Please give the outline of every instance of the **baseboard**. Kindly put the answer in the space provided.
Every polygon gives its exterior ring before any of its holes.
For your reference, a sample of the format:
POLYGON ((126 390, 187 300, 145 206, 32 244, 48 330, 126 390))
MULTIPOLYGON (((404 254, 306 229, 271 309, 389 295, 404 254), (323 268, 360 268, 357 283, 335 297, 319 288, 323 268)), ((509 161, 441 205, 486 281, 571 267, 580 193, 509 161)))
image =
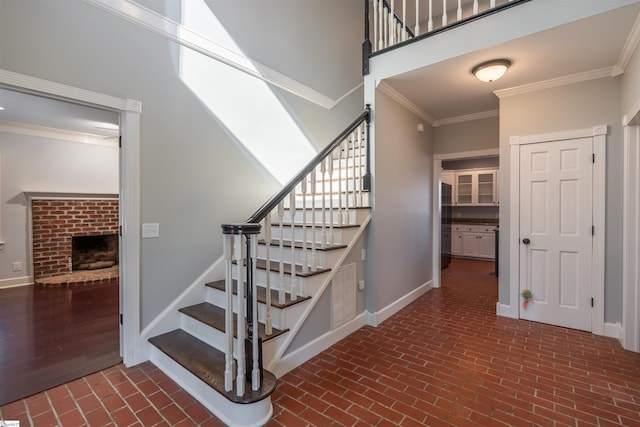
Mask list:
POLYGON ((435 287, 433 280, 429 280, 429 281, 392 303, 377 312, 366 312, 366 325, 372 326, 376 327, 393 315, 435 287))
POLYGON ((617 340, 622 340, 623 336, 623 328, 620 322, 614 323, 606 323, 605 321, 604 326, 604 336, 619 339, 617 340))
POLYGON ((279 378, 328 348, 356 331, 365 325, 365 314, 362 313, 349 322, 334 330, 328 332, 324 334, 300 348, 283 356, 277 364, 271 371, 279 378))
POLYGON ((206 294, 206 289, 204 284, 210 281, 218 279, 224 275, 224 257, 220 257, 188 287, 142 330, 139 337, 138 344, 140 351, 136 352, 139 356, 134 365, 150 359, 148 338, 170 331, 179 327, 180 316, 178 310, 180 308, 202 302, 205 298, 206 294))
POLYGON ((512 318, 517 319, 519 318, 519 314, 517 310, 514 310, 512 306, 511 305, 503 304, 499 303, 501 302, 497 302, 496 305, 496 315, 499 316, 512 318))
POLYGON ((5 279, 0 279, 0 289, 4 289, 8 288, 24 286, 33 285, 34 281, 32 276, 24 276, 20 277, 5 279))

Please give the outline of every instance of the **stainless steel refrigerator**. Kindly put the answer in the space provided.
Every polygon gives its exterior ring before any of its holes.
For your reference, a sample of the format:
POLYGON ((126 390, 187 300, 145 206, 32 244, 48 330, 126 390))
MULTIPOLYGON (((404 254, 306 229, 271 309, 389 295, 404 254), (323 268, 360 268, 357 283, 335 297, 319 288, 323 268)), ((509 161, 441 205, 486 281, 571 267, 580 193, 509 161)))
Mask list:
POLYGON ((442 183, 441 194, 441 268, 445 268, 451 263, 451 230, 452 208, 452 187, 450 184, 442 183))

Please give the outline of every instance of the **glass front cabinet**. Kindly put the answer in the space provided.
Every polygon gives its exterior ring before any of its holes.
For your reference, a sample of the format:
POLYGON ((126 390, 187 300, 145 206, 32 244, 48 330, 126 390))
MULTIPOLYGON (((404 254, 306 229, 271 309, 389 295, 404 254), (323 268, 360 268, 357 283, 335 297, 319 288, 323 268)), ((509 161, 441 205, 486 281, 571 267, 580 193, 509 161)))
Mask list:
POLYGON ((455 185, 455 205, 462 206, 493 206, 498 204, 497 187, 497 170, 480 170, 476 171, 460 171, 456 172, 455 185))

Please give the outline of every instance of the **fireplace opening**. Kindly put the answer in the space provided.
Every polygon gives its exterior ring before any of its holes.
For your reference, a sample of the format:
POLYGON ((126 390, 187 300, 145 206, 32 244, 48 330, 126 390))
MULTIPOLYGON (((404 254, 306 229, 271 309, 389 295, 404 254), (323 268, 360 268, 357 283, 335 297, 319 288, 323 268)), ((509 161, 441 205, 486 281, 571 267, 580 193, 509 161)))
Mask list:
POLYGON ((94 270, 111 267, 118 264, 119 255, 118 254, 118 238, 117 234, 108 234, 106 235, 76 236, 72 236, 72 257, 71 261, 72 267, 72 271, 85 270, 94 270))

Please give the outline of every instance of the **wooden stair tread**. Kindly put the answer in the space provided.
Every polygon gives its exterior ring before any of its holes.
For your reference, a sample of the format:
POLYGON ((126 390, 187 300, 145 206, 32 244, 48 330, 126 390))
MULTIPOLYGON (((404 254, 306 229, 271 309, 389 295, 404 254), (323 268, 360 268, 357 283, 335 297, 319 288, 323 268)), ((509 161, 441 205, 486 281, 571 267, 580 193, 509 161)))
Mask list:
MULTIPOLYGON (((283 309, 305 301, 311 299, 311 297, 306 297, 298 296, 296 300, 291 300, 289 292, 285 294, 285 303, 280 305, 279 300, 278 291, 271 289, 271 306, 277 308, 283 309)), ((225 292, 225 280, 223 279, 217 281, 206 283, 205 286, 225 292)), ((266 304, 266 290, 264 287, 258 286, 257 298, 258 302, 266 304)), ((233 279, 233 294, 237 296, 237 281, 233 279)))
MULTIPOLYGON (((315 271, 308 271, 307 273, 303 273, 302 266, 295 264, 295 270, 296 276, 301 277, 309 277, 331 271, 331 269, 327 268, 319 268, 315 271)), ((279 272, 279 261, 271 261, 268 266, 266 260, 258 259, 256 262, 256 267, 257 269, 273 271, 279 272)), ((290 275, 291 273, 291 263, 283 263, 283 267, 284 273, 290 275)))
POLYGON ((224 390, 225 354, 208 345, 182 330, 178 329, 149 339, 149 342, 155 346, 165 354, 229 400, 236 403, 245 404, 257 402, 266 398, 275 390, 277 378, 270 372, 265 369, 259 390, 253 391, 249 382, 245 386, 245 396, 237 396, 234 390, 228 392, 224 390))
MULTIPOLYGON (((225 321, 225 309, 206 302, 201 303, 179 309, 180 312, 193 318, 205 324, 222 332, 226 332, 225 321)), ((265 342, 278 336, 288 331, 288 329, 282 330, 274 328, 272 330, 272 335, 265 335, 265 325, 259 322, 258 327, 258 334, 263 340, 265 342)), ((234 324, 237 324, 237 314, 234 312, 234 324)), ((236 332, 234 329, 234 337, 238 338, 236 332)))
MULTIPOLYGON (((316 251, 327 251, 346 248, 348 245, 340 244, 336 244, 332 245, 328 245, 324 248, 320 247, 316 247, 316 251)), ((280 239, 272 239, 269 246, 279 247, 280 239)), ((291 240, 283 240, 283 247, 287 248, 291 248, 291 240)), ((296 248, 301 250, 303 246, 301 241, 294 241, 295 247, 296 248)), ((263 238, 258 241, 259 244, 266 244, 263 238)), ((311 250, 308 243, 307 249, 311 250)))

